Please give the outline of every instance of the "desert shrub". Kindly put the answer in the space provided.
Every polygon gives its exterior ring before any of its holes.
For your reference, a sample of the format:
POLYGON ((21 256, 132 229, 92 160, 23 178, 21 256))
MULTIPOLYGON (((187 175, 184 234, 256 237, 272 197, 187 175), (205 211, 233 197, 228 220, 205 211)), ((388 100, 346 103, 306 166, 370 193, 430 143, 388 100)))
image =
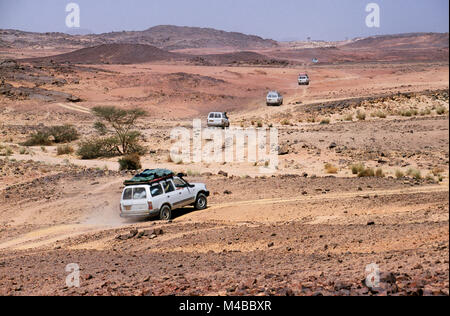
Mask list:
POLYGON ((13 151, 10 146, 4 146, 0 145, 0 156, 4 156, 7 157, 12 155, 13 153, 13 151))
POLYGON ((194 177, 199 176, 202 174, 198 171, 187 170, 186 175, 190 177, 194 177))
POLYGON ((286 126, 291 125, 291 122, 287 119, 285 119, 281 121, 281 125, 286 126))
POLYGON ((378 168, 375 172, 375 176, 380 178, 384 178, 385 176, 385 175, 382 169, 380 168, 378 168))
POLYGON ((63 143, 69 143, 79 139, 79 134, 77 130, 74 126, 66 124, 67 125, 49 127, 48 132, 54 139, 54 142, 58 144, 63 143))
POLYGON ((409 110, 403 110, 398 113, 402 116, 406 117, 410 117, 412 116, 412 112, 409 110))
POLYGON ((403 178, 405 175, 402 171, 398 170, 397 170, 395 174, 396 178, 399 179, 403 178))
POLYGON ((421 180, 422 178, 422 176, 420 170, 415 170, 417 169, 410 168, 409 170, 408 168, 407 175, 417 180, 421 180))
POLYGON ((439 106, 441 107, 436 108, 436 112, 438 115, 442 115, 447 113, 447 112, 446 108, 439 106))
POLYGON ((375 177, 375 171, 371 168, 365 168, 358 173, 358 177, 362 178, 363 177, 375 177))
POLYGON ((57 147, 57 154, 58 156, 65 155, 69 155, 75 152, 72 146, 68 145, 60 145, 58 146, 57 147))
POLYGON ((257 127, 260 128, 264 127, 263 126, 263 123, 260 121, 257 122, 257 127))
POLYGON ((78 132, 74 126, 66 124, 66 125, 59 126, 47 127, 30 135, 29 138, 21 145, 28 146, 49 146, 56 142, 58 144, 63 143, 69 143, 78 139, 79 137, 78 132))
POLYGON ((37 131, 37 132, 30 135, 27 140, 21 145, 29 147, 32 146, 49 146, 53 143, 50 139, 50 135, 51 136, 48 132, 49 131, 37 131))
POLYGON ((327 119, 322 119, 320 123, 322 125, 326 125, 330 124, 330 119, 326 118, 327 119))
POLYGON ((403 109, 405 110, 400 110, 399 113, 401 116, 407 117, 410 117, 418 115, 418 111, 415 109, 403 109))
POLYGON ((142 167, 139 154, 135 153, 134 153, 127 155, 120 159, 119 160, 120 169, 121 171, 126 170, 137 170, 142 169, 142 167))
POLYGON ((327 163, 324 167, 327 174, 337 174, 338 172, 338 168, 331 164, 327 163))
POLYGON ((26 155, 30 154, 29 150, 27 148, 23 147, 22 146, 19 150, 20 155, 26 155))
POLYGON ((357 119, 361 121, 367 120, 366 119, 366 115, 365 113, 358 110, 356 114, 357 119))
POLYGON ((353 121, 353 116, 352 114, 348 114, 344 116, 343 119, 345 121, 353 121))
POLYGON ((79 146, 77 153, 82 159, 94 159, 102 157, 111 157, 118 156, 120 152, 116 149, 119 145, 119 142, 117 138, 113 137, 109 137, 107 138, 93 138, 86 140, 82 141, 79 146))
POLYGON ((445 170, 442 168, 441 168, 435 167, 437 168, 433 168, 431 171, 432 174, 437 177, 438 176, 440 176, 445 170))
POLYGON ((355 164, 351 166, 352 174, 356 175, 358 174, 365 169, 365 168, 364 164, 360 163, 359 164, 355 164))
POLYGON ((419 114, 420 116, 424 116, 429 115, 431 114, 431 110, 429 109, 426 109, 422 110, 419 114))
POLYGON ((387 114, 382 111, 377 111, 371 114, 372 117, 377 117, 383 119, 387 117, 387 114))

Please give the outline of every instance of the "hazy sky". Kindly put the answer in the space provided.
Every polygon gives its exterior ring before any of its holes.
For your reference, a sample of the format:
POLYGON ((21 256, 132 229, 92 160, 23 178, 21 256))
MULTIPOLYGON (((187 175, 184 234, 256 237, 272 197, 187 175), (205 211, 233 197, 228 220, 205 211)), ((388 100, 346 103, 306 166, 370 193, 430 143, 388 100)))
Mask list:
POLYGON ((68 3, 74 2, 80 5, 81 28, 97 33, 127 30, 142 30, 161 24, 170 24, 184 26, 210 27, 223 30, 241 32, 279 40, 303 40, 309 37, 316 40, 337 40, 362 36, 414 32, 449 32, 449 0, 443 0, 232 0, 60 0, 0 0, 0 28, 17 29, 36 32, 67 31, 65 24, 67 14, 64 9, 68 3), (367 28, 365 21, 368 14, 365 10, 367 3, 375 2, 380 6, 381 28, 367 28))

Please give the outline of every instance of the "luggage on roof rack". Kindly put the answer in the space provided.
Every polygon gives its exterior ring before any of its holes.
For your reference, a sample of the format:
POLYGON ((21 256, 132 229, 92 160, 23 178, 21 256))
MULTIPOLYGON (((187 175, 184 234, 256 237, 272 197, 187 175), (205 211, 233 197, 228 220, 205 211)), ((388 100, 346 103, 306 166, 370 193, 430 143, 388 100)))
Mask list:
POLYGON ((172 178, 176 175, 171 171, 166 169, 148 169, 137 175, 130 180, 125 181, 124 184, 125 186, 134 185, 144 184, 148 184, 166 179, 172 178))

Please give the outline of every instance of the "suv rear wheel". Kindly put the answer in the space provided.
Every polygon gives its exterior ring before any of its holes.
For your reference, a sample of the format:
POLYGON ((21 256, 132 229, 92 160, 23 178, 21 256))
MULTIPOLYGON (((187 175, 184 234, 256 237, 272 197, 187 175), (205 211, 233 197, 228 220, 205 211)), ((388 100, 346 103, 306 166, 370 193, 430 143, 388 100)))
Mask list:
POLYGON ((200 193, 197 198, 196 202, 195 203, 195 209, 198 210, 203 210, 207 208, 207 198, 204 194, 200 193))
POLYGON ((160 220, 164 220, 168 221, 171 220, 172 216, 172 214, 171 209, 169 205, 165 205, 161 208, 160 213, 160 220))

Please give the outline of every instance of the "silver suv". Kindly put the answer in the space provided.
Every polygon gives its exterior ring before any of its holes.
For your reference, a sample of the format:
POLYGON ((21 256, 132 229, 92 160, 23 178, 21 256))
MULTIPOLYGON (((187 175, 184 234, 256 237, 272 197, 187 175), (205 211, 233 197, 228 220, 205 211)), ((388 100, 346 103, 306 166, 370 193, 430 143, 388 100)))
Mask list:
POLYGON ((308 75, 309 74, 300 74, 298 78, 298 84, 301 85, 309 85, 310 83, 310 79, 308 75))
POLYGON ((191 184, 184 180, 181 175, 162 179, 158 179, 145 184, 139 184, 126 186, 122 193, 120 204, 121 217, 126 218, 141 218, 157 216, 162 220, 170 220, 172 217, 172 210, 179 209, 191 205, 198 210, 203 210, 207 208, 207 199, 210 194, 205 184, 201 183, 191 184))
POLYGON ((283 96, 278 92, 276 91, 272 91, 268 93, 266 100, 268 106, 272 106, 274 105, 279 106, 283 105, 283 96))
POLYGON ((226 112, 213 112, 208 115, 208 119, 207 123, 208 127, 215 127, 226 128, 230 127, 230 122, 226 112))

